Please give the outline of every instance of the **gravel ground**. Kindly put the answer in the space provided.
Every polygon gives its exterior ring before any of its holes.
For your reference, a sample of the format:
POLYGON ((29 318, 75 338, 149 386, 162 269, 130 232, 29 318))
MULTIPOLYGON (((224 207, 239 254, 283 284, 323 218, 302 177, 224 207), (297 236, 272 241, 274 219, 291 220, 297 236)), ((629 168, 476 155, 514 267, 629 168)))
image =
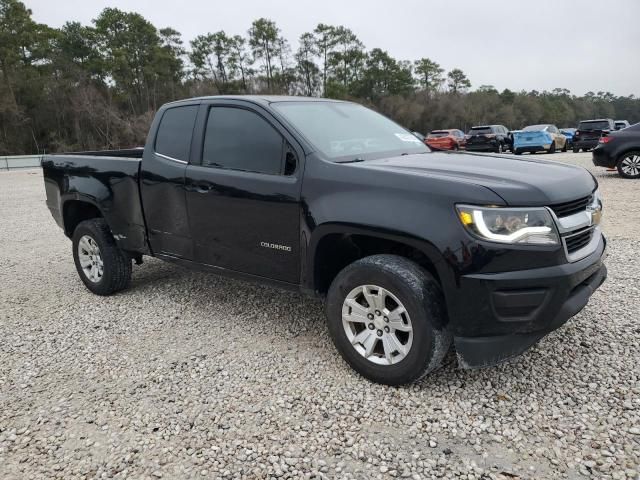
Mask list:
POLYGON ((335 351, 326 332, 321 304, 298 295, 189 271, 152 259, 135 268, 131 289, 109 298, 95 297, 83 287, 74 270, 70 245, 45 208, 42 178, 39 171, 0 172, 0 478, 178 478, 458 478, 475 479, 638 478, 640 459, 640 324, 640 231, 637 220, 640 184, 591 167, 589 154, 544 155, 591 168, 600 182, 606 206, 605 229, 610 239, 609 278, 582 313, 517 360, 498 367, 476 371, 458 371, 451 355, 446 366, 417 385, 397 389, 369 383, 350 370, 335 351))

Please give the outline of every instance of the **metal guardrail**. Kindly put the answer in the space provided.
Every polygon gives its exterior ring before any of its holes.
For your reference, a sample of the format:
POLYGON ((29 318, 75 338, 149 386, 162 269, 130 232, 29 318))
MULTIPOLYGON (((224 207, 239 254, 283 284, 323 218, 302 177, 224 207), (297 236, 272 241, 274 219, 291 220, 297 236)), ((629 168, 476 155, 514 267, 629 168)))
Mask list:
POLYGON ((33 168, 40 167, 43 155, 25 155, 23 156, 8 156, 0 157, 0 170, 7 170, 29 168, 33 168))

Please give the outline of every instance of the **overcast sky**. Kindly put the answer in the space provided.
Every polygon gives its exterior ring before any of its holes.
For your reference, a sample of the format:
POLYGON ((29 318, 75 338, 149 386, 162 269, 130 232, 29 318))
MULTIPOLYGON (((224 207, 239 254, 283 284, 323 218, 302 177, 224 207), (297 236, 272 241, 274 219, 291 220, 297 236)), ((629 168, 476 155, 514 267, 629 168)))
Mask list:
POLYGON ((455 1, 395 0, 234 0, 230 1, 196 0, 22 0, 32 10, 35 21, 58 27, 71 20, 87 24, 106 6, 140 13, 159 28, 170 26, 182 32, 185 43, 197 35, 222 29, 231 34, 245 34, 252 20, 263 16, 274 20, 295 49, 299 35, 312 30, 319 22, 350 27, 368 49, 380 47, 398 59, 432 58, 447 70, 460 67, 471 80, 473 88, 487 83, 501 89, 521 90, 567 88, 577 95, 590 91, 610 91, 618 95, 640 94, 640 0, 511 0, 459 0, 455 1))

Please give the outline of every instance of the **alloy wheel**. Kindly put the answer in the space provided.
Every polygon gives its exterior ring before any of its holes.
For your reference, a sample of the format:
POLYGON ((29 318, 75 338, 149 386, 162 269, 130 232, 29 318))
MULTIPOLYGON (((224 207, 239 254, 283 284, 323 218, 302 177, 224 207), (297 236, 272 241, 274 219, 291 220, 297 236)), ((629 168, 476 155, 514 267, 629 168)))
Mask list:
POLYGON ((640 175, 640 154, 633 153, 628 155, 622 159, 620 166, 623 173, 629 176, 634 177, 640 175))
POLYGON ((90 235, 83 235, 78 243, 78 259, 83 272, 87 279, 94 283, 98 283, 101 280, 104 273, 104 265, 98 244, 90 235))
POLYGON ((355 288, 348 294, 343 303, 342 312, 342 322, 345 333, 353 348, 362 356, 371 362, 380 365, 391 365, 399 363, 407 356, 411 349, 413 338, 413 328, 408 312, 398 298, 386 289, 373 285, 363 285, 355 288))

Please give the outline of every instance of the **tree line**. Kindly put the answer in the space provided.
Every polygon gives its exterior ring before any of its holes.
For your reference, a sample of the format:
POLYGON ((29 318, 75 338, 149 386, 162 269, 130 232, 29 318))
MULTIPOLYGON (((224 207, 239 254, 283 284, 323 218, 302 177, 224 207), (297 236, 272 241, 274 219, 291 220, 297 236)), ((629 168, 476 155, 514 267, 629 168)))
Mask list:
POLYGON ((352 30, 344 26, 318 24, 314 30, 300 35, 295 52, 274 21, 264 18, 253 21, 244 35, 231 35, 222 30, 199 35, 186 44, 178 31, 170 27, 158 28, 138 13, 106 7, 88 26, 72 21, 57 29, 35 22, 29 9, 19 0, 0 0, 0 155, 117 148, 142 145, 154 113, 164 102, 195 96, 221 94, 277 94, 319 96, 357 101, 384 113, 410 129, 425 132, 438 128, 459 128, 466 131, 471 125, 498 123, 514 128, 536 123, 556 123, 559 127, 575 126, 580 119, 607 117, 640 121, 640 99, 631 96, 616 96, 608 92, 590 92, 580 97, 561 87, 550 91, 497 91, 492 85, 481 85, 473 90, 470 80, 459 67, 447 72, 433 59, 398 60, 381 48, 368 49, 352 30))

